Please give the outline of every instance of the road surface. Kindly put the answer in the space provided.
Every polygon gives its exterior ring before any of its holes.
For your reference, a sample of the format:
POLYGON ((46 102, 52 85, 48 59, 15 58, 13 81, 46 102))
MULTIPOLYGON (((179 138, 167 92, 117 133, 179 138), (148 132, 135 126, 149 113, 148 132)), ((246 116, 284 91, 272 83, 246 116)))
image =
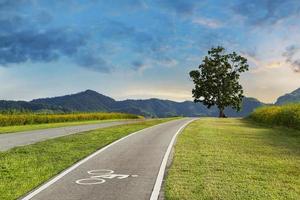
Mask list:
POLYGON ((4 151, 12 148, 18 146, 22 146, 32 144, 41 141, 54 138, 73 134, 81 132, 93 130, 101 128, 109 127, 119 125, 138 122, 142 120, 121 120, 123 121, 103 122, 98 124, 94 124, 80 125, 64 127, 39 130, 21 132, 4 134, 0 134, 0 151, 4 151))
POLYGON ((145 129, 121 139, 96 152, 63 172, 51 180, 21 199, 25 200, 31 199, 36 200, 103 200, 150 200, 156 200, 158 196, 164 174, 166 163, 168 157, 176 136, 186 125, 194 119, 190 118, 175 120, 161 124, 145 129))

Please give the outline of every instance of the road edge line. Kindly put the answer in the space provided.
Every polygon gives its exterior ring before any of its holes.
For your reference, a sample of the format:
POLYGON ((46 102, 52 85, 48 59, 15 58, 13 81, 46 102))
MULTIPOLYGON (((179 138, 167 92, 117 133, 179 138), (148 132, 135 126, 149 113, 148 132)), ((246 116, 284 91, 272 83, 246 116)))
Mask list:
POLYGON ((165 172, 169 156, 173 147, 175 141, 177 137, 183 130, 187 125, 194 121, 198 119, 198 118, 194 119, 193 119, 187 122, 179 128, 175 135, 173 136, 171 141, 163 158, 163 160, 160 167, 154 187, 151 194, 150 200, 158 200, 162 184, 164 177, 165 172))
POLYGON ((76 163, 63 171, 57 175, 53 178, 41 185, 31 191, 24 196, 19 198, 21 200, 29 200, 50 186, 69 173, 78 167, 92 158, 96 156, 115 144, 116 144, 127 138, 146 130, 162 125, 169 122, 176 121, 176 120, 177 119, 165 122, 148 127, 132 133, 117 140, 100 149, 81 160, 76 163))

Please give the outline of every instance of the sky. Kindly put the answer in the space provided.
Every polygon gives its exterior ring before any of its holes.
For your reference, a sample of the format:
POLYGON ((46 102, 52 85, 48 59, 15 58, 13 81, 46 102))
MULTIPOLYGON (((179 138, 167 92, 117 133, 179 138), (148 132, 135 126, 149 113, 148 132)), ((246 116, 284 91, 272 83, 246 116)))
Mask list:
POLYGON ((119 100, 128 99, 160 98, 181 101, 192 99, 191 91, 193 84, 187 73, 197 68, 211 47, 221 45, 229 52, 235 51, 248 59, 250 70, 242 75, 241 80, 246 96, 253 97, 267 103, 274 102, 277 97, 294 90, 300 87, 300 0, 230 0, 226 1, 220 0, 83 0, 0 0, 0 99, 27 100, 43 97, 57 96, 79 92, 87 89, 91 89, 119 100))

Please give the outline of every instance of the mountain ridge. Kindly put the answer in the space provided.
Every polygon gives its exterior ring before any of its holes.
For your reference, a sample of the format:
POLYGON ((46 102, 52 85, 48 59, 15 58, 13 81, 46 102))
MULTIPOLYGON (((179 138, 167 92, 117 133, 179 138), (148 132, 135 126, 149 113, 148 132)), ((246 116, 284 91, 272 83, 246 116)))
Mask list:
MULTIPOLYGON (((64 112, 124 112, 147 116, 148 117, 159 117, 182 116, 218 116, 218 110, 215 106, 208 110, 202 103, 195 103, 191 101, 186 101, 178 102, 170 100, 164 100, 156 98, 144 99, 129 99, 118 101, 110 97, 104 95, 92 90, 86 90, 73 94, 65 95, 61 96, 35 99, 27 102, 22 100, 22 104, 16 101, 0 101, 0 110, 7 108, 21 108, 32 111, 47 110, 55 110, 53 111, 61 110, 64 112), (5 102, 10 102, 11 107, 5 106, 5 102)), ((241 112, 237 112, 229 108, 226 109, 226 115, 234 117, 241 117, 246 116, 254 109, 265 104, 254 98, 245 97, 243 100, 243 108, 241 112)))
POLYGON ((288 93, 279 97, 275 103, 275 105, 280 105, 288 103, 293 103, 300 102, 300 88, 299 88, 295 90, 290 93, 288 93))
POLYGON ((116 101, 115 100, 109 97, 96 92, 92 90, 87 90, 85 91, 73 94, 61 96, 44 98, 35 99, 29 102, 34 103, 46 105, 55 106, 59 105, 59 106, 67 109, 73 111, 83 111, 90 112, 95 110, 98 111, 105 111, 109 110, 108 105, 113 103, 116 101), (85 105, 82 105, 82 101, 86 101, 85 105))

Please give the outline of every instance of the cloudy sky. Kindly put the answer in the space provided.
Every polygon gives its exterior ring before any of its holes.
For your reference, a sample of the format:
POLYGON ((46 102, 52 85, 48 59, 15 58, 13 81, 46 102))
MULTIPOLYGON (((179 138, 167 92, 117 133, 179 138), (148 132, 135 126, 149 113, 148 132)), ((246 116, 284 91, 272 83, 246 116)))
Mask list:
POLYGON ((193 86, 187 73, 198 66, 209 48, 213 46, 222 45, 229 51, 235 51, 247 57, 250 65, 250 71, 243 75, 241 80, 247 96, 255 97, 264 102, 273 102, 278 96, 294 90, 300 86, 300 0, 231 0, 225 1, 219 0, 83 0, 0 0, 0 99, 28 100, 39 97, 54 96, 78 92, 89 88, 117 99, 154 97, 179 101, 191 99, 191 90, 193 86))

